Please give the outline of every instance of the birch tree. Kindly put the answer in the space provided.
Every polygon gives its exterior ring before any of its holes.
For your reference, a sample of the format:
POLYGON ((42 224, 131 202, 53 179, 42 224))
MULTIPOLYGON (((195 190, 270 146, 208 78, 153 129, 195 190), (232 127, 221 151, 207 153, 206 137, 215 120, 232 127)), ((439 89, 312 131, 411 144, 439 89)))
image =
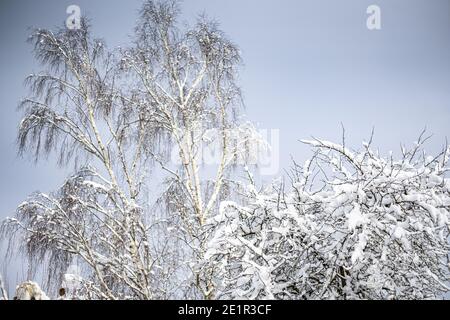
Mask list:
POLYGON ((58 190, 49 194, 35 193, 18 207, 16 217, 7 219, 1 228, 1 234, 10 240, 9 254, 15 252, 17 242, 30 261, 31 273, 42 264, 48 287, 62 284, 68 268, 75 263, 80 266, 82 274, 77 292, 78 298, 101 299, 163 299, 177 297, 213 298, 212 269, 201 269, 198 262, 203 260, 207 230, 204 224, 229 188, 228 178, 231 169, 238 159, 246 156, 246 148, 257 136, 252 126, 238 123, 240 91, 235 81, 240 59, 238 48, 218 29, 217 24, 201 16, 193 27, 178 28, 179 5, 174 1, 146 1, 141 10, 133 44, 128 48, 109 51, 103 41, 93 38, 88 21, 83 18, 80 30, 36 30, 28 40, 33 44, 35 57, 43 65, 43 71, 26 78, 31 94, 20 104, 25 116, 19 126, 18 142, 20 154, 33 154, 36 160, 56 153, 61 166, 75 165, 76 172, 67 179, 58 190), (202 175, 201 145, 205 144, 216 144, 216 160, 211 180, 202 175), (148 174, 152 167, 163 169, 165 190, 154 206, 150 202, 151 179, 148 174), (176 163, 170 155, 171 149, 175 149, 181 163, 176 163))
POLYGON ((178 154, 179 166, 170 166, 162 155, 150 151, 151 158, 167 173, 167 188, 162 197, 169 212, 176 213, 180 222, 176 227, 180 235, 193 251, 194 261, 192 268, 196 286, 204 298, 212 298, 214 287, 211 281, 211 270, 198 270, 195 261, 203 259, 206 237, 204 223, 217 207, 218 202, 229 188, 228 179, 231 167, 248 156, 249 144, 262 142, 254 128, 246 123, 239 124, 237 120, 241 99, 240 90, 236 83, 237 72, 241 60, 238 49, 218 28, 217 24, 201 16, 193 27, 183 31, 177 27, 178 3, 174 1, 159 3, 149 1, 144 5, 136 32, 135 46, 123 53, 122 66, 131 77, 136 89, 133 94, 142 102, 142 112, 151 118, 149 125, 168 137, 168 143, 178 154), (205 160, 202 148, 206 145, 213 151, 211 180, 202 175, 202 164, 205 160))

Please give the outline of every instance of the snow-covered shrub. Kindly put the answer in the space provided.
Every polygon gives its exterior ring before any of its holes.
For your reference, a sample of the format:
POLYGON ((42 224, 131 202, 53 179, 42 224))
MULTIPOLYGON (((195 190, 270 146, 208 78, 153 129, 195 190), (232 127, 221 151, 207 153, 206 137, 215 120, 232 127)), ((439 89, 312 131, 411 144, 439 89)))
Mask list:
POLYGON ((14 299, 17 300, 49 300, 48 296, 45 293, 36 282, 31 281, 27 281, 17 286, 15 295, 14 299))
POLYGON ((221 271, 217 276, 217 297, 237 299, 415 299, 436 298, 448 291, 449 263, 449 240, 450 180, 446 178, 450 147, 435 157, 425 155, 421 139, 410 151, 402 149, 402 157, 397 160, 392 157, 383 158, 366 142, 362 151, 354 152, 341 145, 319 140, 302 142, 312 145, 315 155, 301 167, 295 163, 291 175, 291 189, 287 191, 282 183, 258 192, 252 183, 246 190, 247 202, 244 206, 233 202, 223 202, 219 214, 208 222, 218 225, 208 245, 207 256, 214 268, 221 271))

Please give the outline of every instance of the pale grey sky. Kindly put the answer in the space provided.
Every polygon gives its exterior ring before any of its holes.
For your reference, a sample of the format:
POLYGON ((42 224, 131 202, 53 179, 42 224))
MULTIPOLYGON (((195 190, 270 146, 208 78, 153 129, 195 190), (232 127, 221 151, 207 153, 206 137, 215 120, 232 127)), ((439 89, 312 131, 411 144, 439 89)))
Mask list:
MULTIPOLYGON (((240 46, 245 65, 240 73, 248 118, 264 128, 281 130, 281 168, 288 168, 291 154, 300 161, 309 155, 308 150, 297 141, 312 136, 339 141, 341 134, 341 122, 345 125, 348 145, 359 147, 361 141, 369 136, 373 126, 376 132, 375 143, 382 151, 397 150, 400 142, 413 142, 425 125, 434 136, 429 145, 429 151, 438 151, 449 134, 450 102, 450 0, 282 0, 185 0, 182 4, 183 11, 182 20, 192 20, 200 12, 218 20, 229 37, 240 46), (366 27, 366 9, 371 3, 381 7, 382 30, 370 32, 366 27)), ((15 138, 20 116, 16 111, 17 102, 27 94, 23 84, 25 76, 40 69, 31 56, 31 48, 25 41, 29 32, 28 27, 52 27, 62 25, 66 18, 66 7, 74 3, 91 18, 96 36, 104 38, 111 47, 126 44, 134 25, 141 0, 112 1, 108 0, 1 0, 0 5, 0 151, 0 219, 13 214, 15 207, 33 191, 51 192, 64 181, 67 171, 57 168, 52 159, 34 164, 28 159, 21 159, 16 156, 15 138)), ((22 271, 16 266, 8 271, 14 275, 22 271)))

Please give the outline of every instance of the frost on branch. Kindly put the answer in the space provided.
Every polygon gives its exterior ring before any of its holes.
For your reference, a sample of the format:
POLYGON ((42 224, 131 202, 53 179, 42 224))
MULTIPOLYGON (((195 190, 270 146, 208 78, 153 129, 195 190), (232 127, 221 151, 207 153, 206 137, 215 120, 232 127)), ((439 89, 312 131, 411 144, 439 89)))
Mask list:
POLYGON ((449 242, 450 179, 446 178, 450 147, 437 156, 428 156, 422 149, 421 140, 409 151, 403 149, 401 159, 383 158, 366 143, 360 152, 350 150, 341 145, 320 140, 306 141, 315 151, 314 156, 302 166, 295 163, 290 175, 292 183, 291 191, 285 191, 281 183, 259 193, 252 184, 247 191, 247 204, 241 205, 231 202, 223 203, 220 212, 210 223, 219 225, 208 244, 207 258, 214 267, 223 271, 217 276, 220 283, 217 296, 221 298, 270 299, 412 299, 437 298, 448 291, 449 263, 449 242))

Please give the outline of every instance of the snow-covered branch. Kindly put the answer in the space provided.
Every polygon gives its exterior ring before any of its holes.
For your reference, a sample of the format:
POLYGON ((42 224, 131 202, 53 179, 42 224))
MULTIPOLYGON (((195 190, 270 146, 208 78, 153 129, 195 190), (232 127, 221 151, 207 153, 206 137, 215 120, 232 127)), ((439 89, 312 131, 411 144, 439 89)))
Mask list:
POLYGON ((411 152, 405 152, 402 158, 394 160, 393 156, 383 158, 365 144, 362 152, 351 151, 338 144, 317 140, 308 143, 316 150, 315 156, 303 166, 295 165, 291 173, 292 186, 290 191, 282 192, 275 186, 259 193, 251 185, 248 194, 248 204, 224 203, 219 213, 211 223, 219 225, 208 245, 207 257, 217 269, 223 271, 218 277, 221 283, 219 298, 339 299, 416 299, 437 298, 448 291, 449 268, 450 182, 447 178, 449 147, 437 156, 429 156, 420 150, 411 158, 411 152))

